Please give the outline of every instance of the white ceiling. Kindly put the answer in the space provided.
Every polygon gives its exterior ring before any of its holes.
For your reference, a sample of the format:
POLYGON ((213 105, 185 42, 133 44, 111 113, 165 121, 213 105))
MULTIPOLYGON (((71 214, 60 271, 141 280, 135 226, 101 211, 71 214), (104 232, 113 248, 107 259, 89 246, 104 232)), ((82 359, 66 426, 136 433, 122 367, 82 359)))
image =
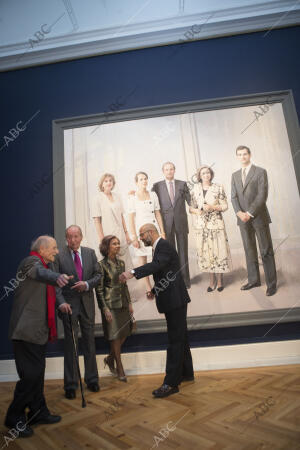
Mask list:
POLYGON ((276 28, 300 23, 300 0, 216 0, 8 0, 0 0, 0 71, 74 58, 187 41, 260 30, 266 30, 266 36, 276 28))

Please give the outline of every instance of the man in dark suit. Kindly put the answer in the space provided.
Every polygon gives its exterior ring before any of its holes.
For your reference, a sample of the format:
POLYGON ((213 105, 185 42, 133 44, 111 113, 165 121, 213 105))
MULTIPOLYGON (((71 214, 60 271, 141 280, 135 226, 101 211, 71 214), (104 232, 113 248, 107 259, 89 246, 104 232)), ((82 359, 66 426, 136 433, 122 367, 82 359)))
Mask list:
POLYGON ((29 437, 34 433, 30 425, 41 423, 50 424, 59 422, 62 417, 51 414, 47 407, 44 394, 45 354, 48 339, 52 340, 56 337, 55 314, 55 301, 61 312, 71 313, 70 306, 60 299, 56 302, 54 285, 62 287, 68 284, 70 277, 52 271, 47 267, 54 259, 58 251, 56 242, 51 236, 41 236, 31 245, 31 254, 20 263, 16 277, 17 286, 15 292, 9 327, 9 338, 12 339, 17 371, 20 379, 17 383, 14 394, 14 398, 7 411, 5 425, 9 428, 13 428, 17 437, 29 437), (29 407, 29 412, 26 420, 25 408, 29 407))
POLYGON ((231 198, 233 207, 237 217, 237 222, 240 228, 241 235, 245 252, 248 276, 248 283, 241 287, 242 290, 248 290, 261 285, 260 278, 256 238, 258 242, 264 269, 267 287, 266 296, 273 296, 276 292, 276 285, 277 281, 275 261, 273 248, 269 225, 271 221, 269 213, 266 204, 268 193, 268 180, 266 170, 251 163, 251 153, 249 148, 245 146, 239 146, 236 150, 236 154, 241 163, 242 169, 232 174, 232 185, 231 198))
POLYGON ((177 248, 182 275, 187 288, 190 288, 190 279, 188 257, 188 235, 189 231, 188 226, 188 222, 186 210, 186 201, 189 206, 191 202, 190 192, 186 182, 184 181, 174 179, 175 169, 175 165, 171 162, 167 162, 163 164, 162 170, 165 177, 165 180, 154 183, 152 190, 157 194, 159 200, 166 238, 176 249, 175 239, 176 237, 177 248))
MULTIPOLYGON (((76 340, 78 345, 78 323, 80 325, 85 368, 85 381, 89 390, 95 392, 99 392, 98 370, 97 368, 94 332, 95 318, 94 289, 98 284, 100 280, 100 269, 94 250, 80 245, 83 237, 80 227, 76 225, 72 225, 66 229, 66 239, 68 245, 61 249, 57 257, 54 265, 58 272, 72 274, 75 282, 72 286, 66 286, 61 290, 57 288, 57 297, 63 299, 71 305, 72 311, 72 323, 76 340)), ((58 314, 63 321, 64 329, 64 386, 66 398, 71 399, 76 398, 76 390, 78 386, 78 376, 75 358, 73 350, 73 344, 69 318, 66 314, 58 314)))
POLYGON ((180 265, 177 253, 173 246, 166 240, 160 238, 156 227, 152 224, 146 224, 140 228, 140 237, 145 246, 152 246, 154 252, 152 262, 126 272, 120 275, 120 281, 124 282, 128 279, 135 277, 137 279, 153 274, 155 285, 152 291, 156 298, 156 303, 158 311, 165 314, 167 325, 167 329, 169 344, 167 351, 166 373, 164 381, 161 387, 153 391, 154 397, 161 398, 170 395, 179 391, 178 386, 182 381, 190 381, 194 380, 193 364, 189 345, 187 329, 187 304, 191 301, 180 271, 180 265))

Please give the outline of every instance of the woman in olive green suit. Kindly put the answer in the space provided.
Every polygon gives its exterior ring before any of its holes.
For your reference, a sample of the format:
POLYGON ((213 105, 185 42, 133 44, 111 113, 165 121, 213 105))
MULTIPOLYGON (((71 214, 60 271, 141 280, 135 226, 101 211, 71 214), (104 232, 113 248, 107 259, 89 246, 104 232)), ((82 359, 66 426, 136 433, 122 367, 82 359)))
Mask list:
POLYGON ((116 236, 110 235, 104 237, 100 246, 100 252, 105 258, 99 262, 102 276, 99 284, 96 289, 97 301, 101 311, 104 334, 105 338, 110 341, 110 354, 104 359, 105 365, 107 364, 111 372, 117 375, 120 381, 127 381, 124 371, 121 358, 121 348, 127 336, 131 335, 131 317, 133 313, 132 305, 127 285, 119 282, 119 275, 125 271, 125 263, 117 257, 120 250, 120 241, 116 236), (116 362, 116 370, 113 363, 116 362))

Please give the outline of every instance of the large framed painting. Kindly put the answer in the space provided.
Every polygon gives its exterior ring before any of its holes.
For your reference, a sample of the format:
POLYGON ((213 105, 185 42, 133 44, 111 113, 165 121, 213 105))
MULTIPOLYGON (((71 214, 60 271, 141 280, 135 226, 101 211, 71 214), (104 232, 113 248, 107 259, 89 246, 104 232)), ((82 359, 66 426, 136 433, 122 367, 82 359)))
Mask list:
MULTIPOLYGON (((296 321, 300 318, 299 281, 300 251, 300 158, 299 125, 291 91, 284 91, 229 98, 120 111, 116 109, 104 114, 55 120, 53 124, 53 171, 55 226, 55 235, 60 245, 64 245, 65 227, 77 223, 82 229, 84 238, 82 244, 94 248, 100 260, 99 244, 104 234, 116 234, 121 242, 121 256, 128 268, 136 267, 152 259, 152 252, 136 240, 143 222, 153 222, 161 234, 165 232, 168 210, 180 196, 181 210, 173 243, 181 254, 182 273, 189 288, 191 300, 188 310, 189 329, 224 327, 265 323, 275 324, 279 321, 296 321), (258 259, 262 286, 243 292, 240 287, 247 282, 246 256, 236 214, 232 204, 232 174, 242 169, 235 149, 242 144, 251 150, 251 163, 266 170, 268 180, 266 205, 271 219, 270 228, 276 264, 277 292, 272 296, 266 296, 266 283, 262 255, 258 259), (216 263, 223 274, 224 290, 208 292, 209 274, 205 268, 209 257, 203 249, 203 235, 199 234, 199 215, 195 214, 200 189, 198 169, 206 165, 214 175, 213 187, 222 197, 222 210, 218 217, 223 227, 222 235, 226 241, 214 241, 208 245, 219 245, 220 259, 216 263), (174 193, 166 182, 174 172, 174 193)), ((156 310, 155 303, 147 298, 146 293, 153 284, 151 279, 129 280, 128 285, 140 334, 164 330, 164 318, 156 310)), ((97 331, 101 332, 100 314, 97 310, 97 331)))

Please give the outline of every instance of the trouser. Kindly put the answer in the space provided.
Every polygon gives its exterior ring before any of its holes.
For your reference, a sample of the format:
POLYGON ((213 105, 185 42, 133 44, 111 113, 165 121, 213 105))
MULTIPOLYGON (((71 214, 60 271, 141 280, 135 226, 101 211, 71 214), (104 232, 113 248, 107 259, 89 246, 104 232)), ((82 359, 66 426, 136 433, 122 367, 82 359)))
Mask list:
MULTIPOLYGON (((90 318, 89 319, 81 300, 79 313, 71 315, 77 350, 78 348, 78 329, 80 324, 82 338, 81 339, 82 352, 84 357, 84 362, 85 370, 84 379, 87 385, 94 383, 98 383, 98 372, 96 360, 96 355, 94 331, 95 320, 90 318)), ((70 324, 68 314, 62 314, 59 316, 63 318, 64 332, 64 389, 78 389, 78 373, 70 324)))
POLYGON ((260 283, 260 278, 256 238, 257 237, 265 275, 266 284, 268 288, 276 288, 277 278, 275 260, 271 236, 269 226, 268 224, 262 227, 255 226, 252 222, 246 225, 248 226, 240 226, 240 229, 245 253, 248 276, 248 282, 252 284, 256 283, 260 283))
POLYGON ((176 245, 177 242, 177 249, 179 260, 181 271, 186 287, 189 288, 190 286, 189 262, 188 259, 188 233, 180 232, 176 231, 174 223, 173 222, 172 230, 166 232, 166 238, 171 245, 176 249, 176 245), (176 242, 175 244, 175 236, 176 238, 176 242))
POLYGON ((165 313, 167 324, 167 329, 169 345, 167 350, 166 373, 164 381, 163 383, 173 387, 180 384, 182 377, 191 377, 194 375, 192 358, 189 344, 187 328, 187 305, 184 306, 165 313))
POLYGON ((40 345, 19 340, 13 340, 13 347, 17 372, 20 379, 17 383, 15 388, 13 400, 8 409, 6 417, 5 424, 9 426, 13 426, 19 421, 26 422, 25 410, 28 406, 29 410, 28 419, 34 415, 34 420, 44 417, 47 417, 50 413, 47 407, 44 395, 45 354, 47 344, 40 345))

